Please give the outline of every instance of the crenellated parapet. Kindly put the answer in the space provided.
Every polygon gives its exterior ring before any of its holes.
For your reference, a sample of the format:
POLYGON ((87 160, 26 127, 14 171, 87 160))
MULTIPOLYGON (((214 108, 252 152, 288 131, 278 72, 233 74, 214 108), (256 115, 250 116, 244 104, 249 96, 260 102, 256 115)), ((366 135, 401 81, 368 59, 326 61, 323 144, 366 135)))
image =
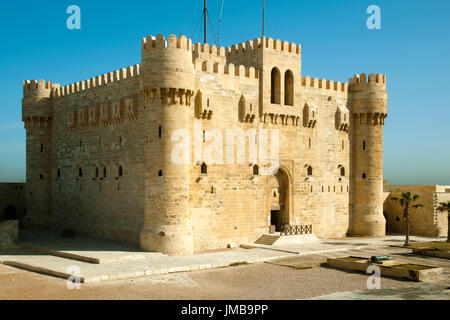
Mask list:
POLYGON ((384 125, 384 120, 387 116, 387 104, 386 81, 386 76, 381 74, 370 74, 367 78, 366 74, 362 73, 351 78, 349 82, 349 90, 351 101, 351 111, 355 120, 361 123, 376 125, 384 125))
POLYGON ((247 79, 256 84, 259 82, 254 80, 259 78, 259 71, 252 66, 251 67, 247 67, 243 65, 239 65, 237 66, 232 63, 225 64, 218 62, 214 63, 213 61, 208 60, 204 60, 200 58, 197 58, 194 63, 194 67, 197 72, 202 73, 211 73, 243 79, 244 81, 247 79))
POLYGON ((95 94, 96 89, 102 88, 111 87, 115 85, 125 85, 127 81, 136 80, 140 75, 140 65, 136 63, 136 65, 121 69, 91 78, 87 80, 81 81, 74 83, 61 87, 54 88, 52 91, 52 97, 56 98, 56 99, 79 93, 91 93, 95 94))
POLYGON ((301 46, 294 43, 290 43, 287 41, 282 41, 279 39, 274 40, 273 38, 260 37, 262 38, 256 38, 252 41, 249 40, 245 42, 231 46, 226 48, 226 56, 232 57, 238 55, 248 55, 262 49, 278 51, 283 53, 297 55, 301 54, 301 46))
POLYGON ((348 95, 349 84, 344 82, 322 79, 314 78, 308 77, 310 76, 302 77, 301 82, 302 88, 305 92, 309 92, 317 94, 330 95, 346 99, 348 95))
POLYGON ((141 66, 142 76, 140 80, 140 85, 141 89, 146 88, 174 88, 194 91, 194 71, 192 47, 192 41, 184 36, 178 37, 172 34, 166 39, 161 33, 155 37, 151 36, 145 38, 142 42, 142 59, 141 66))
POLYGON ((50 83, 52 81, 46 81, 42 79, 38 81, 34 80, 28 81, 24 81, 23 86, 22 113, 22 118, 26 129, 35 128, 49 128, 51 124, 52 112, 52 103, 50 99, 52 90, 56 89, 59 85, 50 83))
POLYGON ((354 77, 349 80, 351 91, 361 90, 366 89, 370 87, 375 86, 386 89, 386 75, 381 74, 377 74, 371 73, 367 78, 366 74, 362 73, 363 74, 355 74, 354 77))

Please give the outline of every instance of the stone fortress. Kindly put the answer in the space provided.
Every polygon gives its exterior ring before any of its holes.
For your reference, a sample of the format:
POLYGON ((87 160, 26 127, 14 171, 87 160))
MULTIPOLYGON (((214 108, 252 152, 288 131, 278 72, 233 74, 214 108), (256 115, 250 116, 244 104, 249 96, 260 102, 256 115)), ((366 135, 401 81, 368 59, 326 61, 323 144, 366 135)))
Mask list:
MULTIPOLYGON (((26 135, 26 162, 27 166, 25 194, 28 222, 39 227, 69 228, 98 237, 139 244, 142 250, 163 252, 172 255, 181 255, 254 241, 274 227, 278 232, 285 226, 312 226, 312 233, 321 238, 351 236, 385 236, 383 178, 383 127, 387 113, 386 76, 380 74, 356 75, 346 83, 301 76, 301 45, 263 37, 227 48, 192 43, 189 38, 159 35, 142 39, 142 60, 140 64, 62 87, 49 81, 25 81, 22 106, 26 135), (245 163, 208 163, 193 160, 189 163, 175 164, 172 158, 174 143, 172 135, 178 129, 185 129, 205 147, 218 142, 209 140, 209 130, 241 130, 245 133, 265 129, 279 132, 279 170, 274 175, 263 175, 259 172, 267 165, 248 157, 249 150, 262 137, 247 135, 245 163), (203 136, 197 137, 194 131, 195 124, 201 124, 203 136)), ((195 159, 193 146, 189 151, 191 159, 195 159)))

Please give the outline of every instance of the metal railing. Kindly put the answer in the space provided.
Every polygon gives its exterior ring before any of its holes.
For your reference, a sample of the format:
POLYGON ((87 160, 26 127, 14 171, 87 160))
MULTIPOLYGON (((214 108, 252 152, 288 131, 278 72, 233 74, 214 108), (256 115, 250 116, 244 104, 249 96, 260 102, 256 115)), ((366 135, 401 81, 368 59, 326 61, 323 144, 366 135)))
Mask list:
POLYGON ((285 225, 284 227, 283 225, 280 234, 281 236, 286 235, 297 235, 308 234, 312 234, 312 225, 285 225))

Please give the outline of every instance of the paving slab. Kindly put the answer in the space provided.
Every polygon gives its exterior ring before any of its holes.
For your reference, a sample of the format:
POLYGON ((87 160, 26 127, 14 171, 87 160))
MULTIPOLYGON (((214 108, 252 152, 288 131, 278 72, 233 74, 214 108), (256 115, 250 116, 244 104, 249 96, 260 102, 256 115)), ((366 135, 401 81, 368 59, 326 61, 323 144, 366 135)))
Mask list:
POLYGON ((238 248, 229 251, 192 255, 194 256, 181 256, 171 257, 163 255, 157 255, 137 260, 129 261, 118 261, 102 264, 96 264, 64 258, 28 250, 6 251, 2 251, 0 255, 0 263, 61 278, 67 278, 74 275, 71 271, 75 265, 80 271, 79 277, 81 283, 129 279, 146 276, 217 268, 230 266, 230 264, 249 263, 253 263, 262 262, 285 257, 293 254, 283 253, 278 253, 260 249, 255 249, 249 250, 238 248))
POLYGON ((54 231, 42 230, 21 230, 19 244, 23 249, 37 251, 61 257, 85 262, 101 264, 122 261, 131 261, 148 258, 157 255, 161 255, 161 253, 155 252, 144 252, 140 251, 137 245, 101 239, 82 234, 78 234, 73 238, 62 238, 60 234, 54 231))

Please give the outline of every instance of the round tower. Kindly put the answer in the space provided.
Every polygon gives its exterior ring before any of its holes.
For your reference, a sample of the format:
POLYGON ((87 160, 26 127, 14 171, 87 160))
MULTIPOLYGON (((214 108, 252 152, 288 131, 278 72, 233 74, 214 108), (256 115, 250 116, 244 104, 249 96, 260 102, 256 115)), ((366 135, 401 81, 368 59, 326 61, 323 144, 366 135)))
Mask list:
POLYGON ((168 37, 167 42, 161 34, 155 38, 149 37, 143 40, 142 49, 141 78, 140 86, 150 113, 149 122, 149 142, 146 152, 145 212, 144 225, 140 235, 140 248, 147 251, 156 251, 171 255, 186 255, 193 254, 193 234, 190 222, 189 191, 190 147, 186 149, 185 160, 180 160, 174 150, 179 141, 172 141, 172 136, 175 131, 184 132, 188 135, 190 131, 189 124, 190 115, 194 115, 191 103, 194 85, 194 67, 192 61, 192 42, 184 36, 178 38, 173 35, 168 37))
POLYGON ((387 112, 386 76, 379 74, 370 74, 367 80, 365 73, 350 79, 349 91, 352 116, 351 135, 352 142, 351 159, 352 166, 351 199, 352 209, 350 219, 350 228, 349 233, 353 236, 373 236, 380 237, 385 236, 385 226, 386 222, 383 213, 383 127, 387 112))
POLYGON ((23 87, 22 112, 22 119, 24 123, 26 131, 26 205, 27 214, 25 223, 40 227, 46 227, 50 224, 51 212, 51 168, 52 146, 52 106, 50 98, 51 97, 52 85, 50 81, 46 83, 43 79, 38 81, 33 80, 29 81, 25 81, 23 87))

